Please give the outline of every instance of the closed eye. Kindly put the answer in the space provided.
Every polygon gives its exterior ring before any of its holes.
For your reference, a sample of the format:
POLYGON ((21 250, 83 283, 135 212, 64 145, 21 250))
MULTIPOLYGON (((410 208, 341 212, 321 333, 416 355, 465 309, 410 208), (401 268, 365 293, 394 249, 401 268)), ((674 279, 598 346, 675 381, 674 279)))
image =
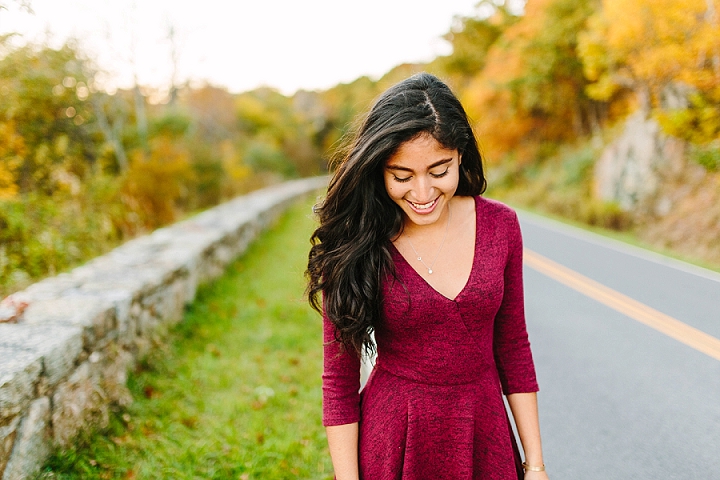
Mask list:
POLYGON ((447 175, 449 171, 449 167, 443 172, 438 174, 430 173, 430 175, 434 178, 441 178, 447 175))
POLYGON ((408 182, 411 178, 412 177, 409 177, 401 178, 394 175, 393 176, 395 181, 402 183, 408 182))

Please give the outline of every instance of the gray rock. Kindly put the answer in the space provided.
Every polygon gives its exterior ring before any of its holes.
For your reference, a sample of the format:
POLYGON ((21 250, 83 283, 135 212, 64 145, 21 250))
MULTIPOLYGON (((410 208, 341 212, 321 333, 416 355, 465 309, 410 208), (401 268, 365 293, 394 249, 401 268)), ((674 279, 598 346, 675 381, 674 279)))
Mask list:
POLYGON ((82 329, 78 327, 59 325, 34 325, 22 324, 20 325, 0 325, 0 347, 12 350, 22 350, 41 358, 43 368, 42 373, 46 380, 48 385, 52 386, 70 373, 81 353, 83 344, 82 339, 82 329))
POLYGON ((8 420, 8 423, 0 428, 0 479, 2 476, 10 457, 17 433, 17 428, 20 421, 20 415, 8 420))
POLYGON ((0 347, 0 385, 0 425, 5 423, 8 419, 20 414, 34 396, 36 383, 39 377, 42 368, 41 355, 37 353, 18 348, 0 347))
POLYGON ((628 118, 622 135, 606 148, 595 166, 594 175, 594 184, 596 196, 606 201, 614 201, 627 211, 642 208, 653 210, 664 177, 674 170, 674 165, 682 159, 683 144, 680 140, 664 135, 656 121, 646 118, 642 112, 637 112, 628 118))
POLYGON ((67 272, 53 277, 47 278, 29 286, 29 287, 22 292, 26 293, 29 297, 31 302, 35 300, 48 300, 59 297, 66 291, 78 286, 78 281, 69 274, 67 272))
POLYGON ((97 340, 101 339, 114 327, 115 309, 113 304, 101 298, 84 294, 74 290, 61 298, 33 303, 28 307, 24 314, 24 324, 33 325, 48 325, 55 324, 81 327, 83 331, 85 347, 91 349, 97 340))
POLYGON ((91 376, 98 379, 100 387, 109 401, 116 404, 124 406, 129 405, 132 401, 132 396, 127 387, 127 377, 128 371, 134 363, 134 358, 132 354, 116 345, 112 345, 100 351, 94 352, 89 359, 92 371, 91 376))
POLYGON ((94 297, 100 300, 103 304, 111 306, 114 311, 114 326, 117 330, 119 335, 125 337, 129 335, 130 321, 130 309, 135 296, 140 296, 136 293, 142 289, 138 288, 132 289, 128 284, 127 279, 127 274, 120 278, 116 277, 111 277, 107 278, 103 281, 95 281, 82 285, 79 291, 84 295, 94 297))
POLYGON ((53 436, 56 443, 62 447, 68 447, 77 434, 83 429, 107 425, 108 415, 106 394, 102 389, 98 378, 92 374, 91 363, 87 361, 80 365, 70 378, 58 386, 53 396, 52 409, 53 436))
POLYGON ((38 473, 51 451, 51 444, 49 432, 50 402, 47 397, 41 397, 32 402, 19 426, 10 458, 3 475, 3 480, 22 480, 32 478, 38 473))

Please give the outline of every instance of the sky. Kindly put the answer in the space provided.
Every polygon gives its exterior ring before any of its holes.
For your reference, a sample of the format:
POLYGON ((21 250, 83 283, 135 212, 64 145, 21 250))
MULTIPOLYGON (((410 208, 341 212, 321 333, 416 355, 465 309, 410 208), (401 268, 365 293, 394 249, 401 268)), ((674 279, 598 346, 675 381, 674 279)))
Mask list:
POLYGON ((349 82, 364 74, 376 78, 400 63, 428 61, 438 55, 450 53, 450 46, 442 37, 452 26, 454 15, 473 15, 478 0, 301 0, 48 0, 29 0, 33 14, 18 8, 20 0, 1 0, 7 9, 0 10, 0 33, 18 32, 18 41, 46 42, 56 47, 73 36, 103 72, 99 79, 107 90, 132 86, 136 77, 139 84, 161 89, 168 88, 175 70, 178 83, 203 81, 238 92, 269 85, 290 95, 298 89, 316 90, 328 88, 340 82, 349 82))

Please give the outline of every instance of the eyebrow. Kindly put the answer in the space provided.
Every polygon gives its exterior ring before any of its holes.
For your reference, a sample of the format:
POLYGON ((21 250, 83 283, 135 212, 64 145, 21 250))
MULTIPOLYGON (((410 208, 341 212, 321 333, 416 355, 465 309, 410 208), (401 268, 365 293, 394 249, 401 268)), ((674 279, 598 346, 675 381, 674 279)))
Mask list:
MULTIPOLYGON (((434 168, 451 162, 454 158, 447 158, 449 159, 444 159, 436 162, 427 167, 427 170, 430 170, 434 168)), ((413 170, 407 167, 400 166, 396 165, 389 165, 385 167, 388 170, 394 170, 401 171, 414 172, 413 170)))

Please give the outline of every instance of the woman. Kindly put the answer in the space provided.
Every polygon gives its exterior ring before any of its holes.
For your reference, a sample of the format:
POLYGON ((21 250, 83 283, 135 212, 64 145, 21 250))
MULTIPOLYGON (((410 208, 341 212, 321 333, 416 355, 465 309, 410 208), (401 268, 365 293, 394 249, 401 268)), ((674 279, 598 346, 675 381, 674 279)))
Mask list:
POLYGON ((313 235, 308 267, 310 303, 324 315, 323 422, 337 479, 511 479, 546 480, 538 422, 535 373, 525 327, 522 282, 522 245, 517 216, 506 206, 480 197, 486 186, 479 149, 463 108, 447 86, 432 75, 420 73, 388 89, 375 103, 333 176, 325 200, 316 208, 321 223, 313 235), (358 394, 360 354, 377 349, 377 362, 363 391, 358 394), (506 394, 526 457, 523 465, 501 396, 506 394))

